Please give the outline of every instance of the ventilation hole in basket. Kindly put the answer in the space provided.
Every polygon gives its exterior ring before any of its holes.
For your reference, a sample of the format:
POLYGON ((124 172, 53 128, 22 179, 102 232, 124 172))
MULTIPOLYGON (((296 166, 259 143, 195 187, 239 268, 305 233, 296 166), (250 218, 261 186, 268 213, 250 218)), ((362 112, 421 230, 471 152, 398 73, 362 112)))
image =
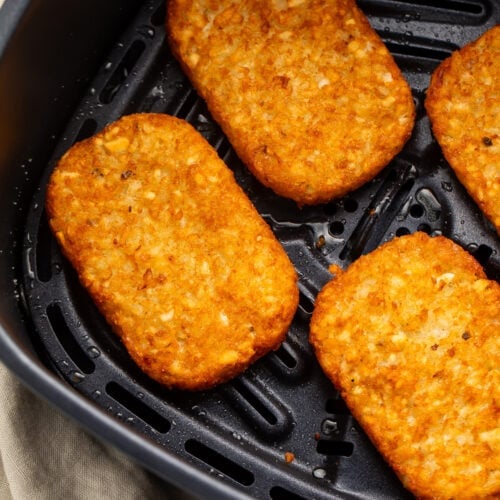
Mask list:
POLYGON ((306 498, 290 491, 284 488, 277 486, 271 488, 269 493, 272 500, 306 500, 306 498))
POLYGON ((347 198, 343 199, 343 206, 345 211, 351 213, 355 212, 358 208, 358 202, 355 200, 351 198, 347 198))
POLYGON ((94 373, 95 365, 76 341, 74 337, 71 329, 68 325, 61 310, 59 305, 53 303, 48 306, 46 311, 48 320, 56 336, 62 347, 81 372, 88 374, 94 373))
POLYGON ((211 142, 213 146, 217 151, 220 157, 226 161, 228 161, 228 156, 232 151, 232 147, 230 143, 227 139, 222 133, 218 133, 215 137, 211 142))
POLYGON ((488 262, 493 252, 493 251, 489 246, 482 244, 484 245, 479 245, 477 249, 473 252, 473 254, 477 261, 483 266, 485 266, 488 262))
POLYGON ((262 395, 253 391, 251 386, 246 385, 239 379, 235 379, 233 382, 233 387, 252 407, 265 421, 271 425, 276 425, 278 421, 277 417, 266 401, 262 399, 262 395))
POLYGON ((408 228, 404 227, 401 227, 397 229, 395 233, 397 237, 398 236, 401 236, 410 234, 410 230, 408 228))
POLYGON ((209 466, 245 486, 249 486, 253 484, 255 479, 253 473, 209 447, 194 439, 188 439, 185 444, 185 450, 190 454, 203 462, 209 466))
POLYGON ((353 443, 345 441, 338 441, 332 440, 320 439, 317 443, 316 449, 317 453, 322 455, 337 456, 344 456, 348 457, 352 455, 354 448, 353 443))
POLYGON ((325 410, 329 413, 336 414, 349 415, 350 412, 346 404, 343 399, 337 398, 331 398, 326 401, 325 410))
POLYGON ((438 22, 449 18, 450 14, 455 14, 455 16, 472 15, 484 15, 486 11, 484 1, 478 0, 441 0, 437 2, 434 0, 393 0, 389 1, 385 0, 358 0, 358 4, 366 14, 381 15, 401 18, 403 22, 417 21, 427 17, 422 16, 424 8, 431 13, 433 19, 438 22))
POLYGON ((292 349, 285 342, 274 352, 275 356, 280 360, 282 364, 291 369, 295 368, 297 365, 297 361, 293 355, 292 349))
POLYGON ((409 214, 414 218, 419 218, 423 216, 424 214, 424 210, 422 206, 418 204, 415 204, 411 206, 409 210, 409 214))
POLYGON ((451 55, 452 51, 444 49, 438 49, 420 45, 414 44, 395 43, 395 42, 387 40, 385 43, 391 53, 396 56, 408 56, 421 59, 430 59, 438 61, 442 61, 451 55))
POLYGON ((313 303, 311 301, 305 294, 301 293, 299 295, 299 305, 304 312, 308 314, 312 314, 314 307, 313 303))
POLYGON ((432 233, 432 229, 428 224, 422 223, 424 224, 419 224, 417 228, 418 231, 424 232, 430 235, 432 233))
POLYGON ((169 421, 163 417, 116 382, 109 382, 106 386, 106 393, 136 416, 149 425, 154 429, 163 434, 167 433, 169 431, 171 426, 169 421))
POLYGON ((343 223, 340 221, 334 221, 329 227, 329 231, 332 235, 336 236, 341 235, 344 231, 345 228, 343 223))
POLYGON ((453 0, 440 0, 438 5, 434 0, 399 0, 399 2, 413 5, 416 8, 425 6, 428 7, 436 8, 465 13, 480 14, 484 11, 483 2, 471 1, 463 0, 459 1, 453 0))
POLYGON ((326 215, 334 215, 337 211, 337 207, 336 203, 329 203, 323 206, 323 210, 326 215))
POLYGON ((104 87, 99 96, 100 101, 104 104, 110 104, 132 71, 138 60, 145 48, 145 43, 139 40, 135 40, 130 47, 104 87))
POLYGON ((389 170, 382 184, 378 189, 369 206, 365 209, 354 230, 349 237, 339 254, 339 258, 347 263, 355 261, 358 257, 376 247, 381 239, 381 235, 385 233, 388 220, 392 220, 407 198, 414 181, 417 171, 413 164, 403 161, 395 164, 396 168, 389 170))
POLYGON ((417 115, 420 115, 419 111, 422 109, 422 99, 418 96, 413 95, 412 97, 413 97, 414 104, 416 111, 417 115))
POLYGON ((187 119, 188 115, 192 115, 196 104, 199 99, 198 95, 194 89, 190 88, 183 96, 179 96, 174 102, 175 108, 171 110, 168 110, 168 114, 171 114, 179 118, 187 119))
POLYGON ((91 136, 96 132, 97 128, 97 121, 91 118, 87 118, 83 123, 74 141, 75 143, 87 138, 91 136))
POLYGON ((45 209, 41 215, 41 216, 38 228, 38 232, 36 244, 36 273, 39 280, 43 282, 48 282, 52 278, 51 255, 52 238, 45 209))

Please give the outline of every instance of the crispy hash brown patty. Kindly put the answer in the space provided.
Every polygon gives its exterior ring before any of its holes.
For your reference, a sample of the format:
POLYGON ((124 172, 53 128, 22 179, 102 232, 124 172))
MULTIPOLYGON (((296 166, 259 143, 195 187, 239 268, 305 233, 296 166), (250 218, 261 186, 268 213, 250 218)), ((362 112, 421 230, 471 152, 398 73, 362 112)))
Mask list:
POLYGON ((167 30, 173 52, 242 160, 259 180, 280 195, 291 198, 301 204, 316 204, 341 196, 357 188, 375 176, 402 148, 412 130, 415 112, 411 91, 389 52, 353 0, 249 0, 238 2, 230 0, 169 0, 168 5, 167 30))
POLYGON ((456 51, 437 68, 432 76, 425 103, 434 134, 441 147, 445 157, 461 182, 484 213, 493 223, 500 236, 500 26, 496 26, 485 33, 477 40, 456 51))
POLYGON ((418 497, 439 499, 464 498, 497 498, 500 493, 499 363, 500 301, 500 284, 487 279, 480 265, 463 249, 444 237, 432 238, 422 232, 395 239, 358 260, 324 287, 318 296, 311 322, 310 339, 322 368, 338 389, 355 417, 407 488, 418 497))
POLYGON ((46 204, 51 227, 65 254, 76 269, 82 282, 135 361, 150 377, 167 386, 193 390, 207 388, 237 375, 264 354, 278 347, 283 340, 298 304, 295 270, 279 242, 235 181, 233 175, 209 144, 186 122, 161 114, 138 114, 124 117, 93 137, 76 144, 63 156, 52 175, 48 188, 46 204))

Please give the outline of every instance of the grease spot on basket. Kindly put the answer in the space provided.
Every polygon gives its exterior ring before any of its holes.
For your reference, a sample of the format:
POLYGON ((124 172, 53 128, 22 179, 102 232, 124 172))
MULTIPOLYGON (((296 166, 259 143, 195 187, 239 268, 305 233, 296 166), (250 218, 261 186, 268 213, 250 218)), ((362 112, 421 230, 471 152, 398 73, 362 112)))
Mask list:
POLYGON ((97 347, 93 346, 92 346, 87 349, 87 352, 89 356, 89 357, 94 359, 99 357, 101 353, 99 349, 97 347))
POLYGON ((320 467, 313 469, 313 475, 314 477, 319 479, 323 479, 326 477, 327 473, 325 469, 320 467))
POLYGON ((78 371, 74 370, 69 373, 69 377, 71 381, 72 382, 76 384, 81 382, 85 379, 85 375, 82 373, 78 371))

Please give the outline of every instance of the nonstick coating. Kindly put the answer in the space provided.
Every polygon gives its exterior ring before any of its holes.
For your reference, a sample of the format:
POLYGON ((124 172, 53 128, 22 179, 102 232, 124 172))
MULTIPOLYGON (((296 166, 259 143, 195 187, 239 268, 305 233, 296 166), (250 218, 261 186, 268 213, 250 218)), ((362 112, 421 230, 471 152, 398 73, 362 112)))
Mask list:
MULTIPOLYGON (((28 210, 22 246, 18 250, 22 264, 19 278, 22 307, 32 326, 31 340, 41 360, 64 381, 60 399, 73 398, 74 389, 130 433, 137 444, 129 444, 126 452, 151 467, 153 453, 155 471, 167 479, 175 481, 176 460, 199 472, 192 477, 192 490, 200 494, 202 482, 207 497, 228 494, 277 499, 318 498, 411 498, 364 434, 329 381, 323 375, 308 343, 308 324, 317 292, 329 279, 328 265, 335 264, 343 267, 395 236, 420 231, 448 236, 475 256, 492 279, 500 280, 500 246, 498 236, 452 173, 431 133, 423 102, 432 70, 452 52, 500 21, 500 3, 482 0, 432 2, 418 1, 363 0, 358 3, 388 46, 412 88, 418 115, 413 135, 403 151, 374 180, 344 198, 320 206, 301 208, 260 185, 245 168, 168 50, 164 32, 165 8, 163 0, 145 1, 126 30, 118 38, 87 87, 63 133, 54 140, 53 151, 28 210), (76 141, 88 137, 118 117, 133 112, 164 112, 186 119, 202 133, 234 172, 237 180, 282 243, 299 273, 300 305, 285 343, 233 381, 208 392, 192 393, 169 391, 150 380, 137 368, 97 310, 59 250, 49 230, 43 206, 46 183, 57 159, 76 141), (217 492, 216 483, 229 489, 217 492), (205 476, 217 479, 203 483, 205 476)), ((97 424, 93 431, 105 439, 105 426, 97 424)))

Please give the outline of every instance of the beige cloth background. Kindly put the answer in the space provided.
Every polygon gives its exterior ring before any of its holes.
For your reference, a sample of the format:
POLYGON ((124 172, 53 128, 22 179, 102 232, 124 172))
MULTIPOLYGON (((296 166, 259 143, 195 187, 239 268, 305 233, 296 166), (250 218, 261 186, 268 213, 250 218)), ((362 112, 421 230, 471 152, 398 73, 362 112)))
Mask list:
POLYGON ((103 444, 85 431, 64 415, 28 390, 0 363, 0 500, 144 500, 181 499, 186 500, 190 498, 146 471, 116 450, 103 444))

